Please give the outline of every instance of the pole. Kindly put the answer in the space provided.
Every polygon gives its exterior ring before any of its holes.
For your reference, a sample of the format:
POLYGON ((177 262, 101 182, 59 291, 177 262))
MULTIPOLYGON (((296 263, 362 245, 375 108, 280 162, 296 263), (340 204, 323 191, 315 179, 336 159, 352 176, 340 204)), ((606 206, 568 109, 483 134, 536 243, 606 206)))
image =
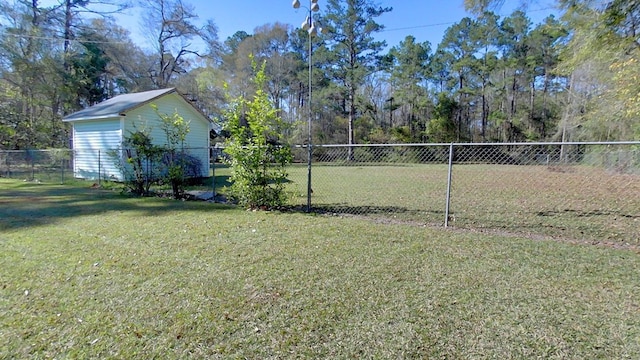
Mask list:
POLYGON ((216 175, 215 171, 217 156, 217 148, 214 148, 214 151, 212 151, 213 155, 212 168, 212 194, 213 198, 212 199, 214 203, 216 199, 216 175))
MULTIPOLYGON (((313 12, 319 11, 318 0, 309 0, 308 15, 305 22, 303 24, 302 28, 308 32, 308 105, 307 109, 308 113, 308 129, 307 148, 308 152, 307 171, 307 204, 306 211, 311 213, 311 198, 312 188, 311 184, 312 176, 311 174, 313 145, 312 144, 312 36, 318 31, 313 20, 313 12)), ((301 7, 300 0, 294 0, 292 4, 293 8, 297 9, 301 7)), ((321 27, 319 31, 323 31, 321 27)))
POLYGON ((35 166, 34 162, 35 154, 35 150, 28 150, 28 151, 30 155, 31 174, 31 176, 30 180, 33 181, 35 180, 35 166))
POLYGON ((449 147, 449 153, 448 172, 447 189, 446 194, 445 217, 444 228, 448 227, 450 208, 451 182, 452 184, 452 170, 453 164, 454 146, 452 142, 449 147))
POLYGON ((102 172, 101 165, 101 153, 99 149, 98 152, 98 185, 100 188, 101 184, 101 170, 102 172))
MULTIPOLYGON (((308 100, 308 138, 307 145, 308 153, 307 176, 307 212, 311 212, 311 197, 312 189, 311 185, 312 177, 311 173, 312 169, 312 36, 309 32, 308 43, 309 41, 308 52, 308 88, 309 93, 308 100)), ((312 11, 310 5, 309 14, 309 21, 311 22, 312 11)))

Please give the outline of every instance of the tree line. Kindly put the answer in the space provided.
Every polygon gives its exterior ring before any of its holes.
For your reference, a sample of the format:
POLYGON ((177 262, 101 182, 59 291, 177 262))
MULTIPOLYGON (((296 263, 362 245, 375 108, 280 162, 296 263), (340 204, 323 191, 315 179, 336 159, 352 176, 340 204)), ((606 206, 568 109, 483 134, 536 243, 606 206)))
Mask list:
POLYGON ((385 28, 376 19, 394 9, 376 4, 374 0, 327 0, 321 12, 313 14, 327 31, 310 38, 307 32, 282 23, 265 24, 248 33, 242 30, 221 41, 214 21, 200 21, 193 6, 184 0, 145 0, 141 5, 141 23, 148 37, 145 49, 134 43, 128 30, 118 25, 113 15, 129 11, 127 3, 116 0, 61 0, 45 6, 37 0, 0 0, 0 149, 68 147, 70 129, 60 120, 66 115, 122 93, 174 87, 214 120, 222 122, 229 106, 226 94, 239 97, 256 94, 251 62, 264 63, 267 96, 286 123, 284 138, 293 145, 306 143, 308 106, 312 107, 312 137, 314 143, 497 142, 505 141, 640 140, 640 91, 638 53, 640 49, 637 27, 640 22, 640 6, 633 1, 558 1, 560 17, 551 16, 535 25, 523 10, 502 17, 491 11, 496 1, 464 1, 471 15, 448 27, 440 44, 420 43, 411 35, 396 45, 377 40, 375 35, 385 28), (310 75, 313 85, 311 98, 308 85, 310 75))

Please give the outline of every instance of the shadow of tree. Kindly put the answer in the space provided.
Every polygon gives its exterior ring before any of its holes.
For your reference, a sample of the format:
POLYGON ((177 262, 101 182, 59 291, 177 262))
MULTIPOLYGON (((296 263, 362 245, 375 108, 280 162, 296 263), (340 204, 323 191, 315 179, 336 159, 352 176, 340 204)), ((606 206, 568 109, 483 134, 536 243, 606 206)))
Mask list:
POLYGON ((116 211, 133 211, 138 214, 150 216, 176 211, 194 211, 199 212, 234 209, 233 206, 200 201, 181 201, 164 198, 157 198, 153 197, 143 198, 122 194, 118 191, 90 187, 28 183, 20 183, 16 181, 3 181, 0 185, 4 188, 0 193, 0 231, 5 231, 46 225, 55 223, 64 219, 85 215, 98 215, 116 211))
MULTIPOLYGON (((437 224, 441 223, 444 216, 444 212, 440 210, 410 209, 410 208, 398 206, 377 206, 373 205, 363 206, 356 206, 344 204, 312 204, 311 212, 318 214, 331 214, 340 215, 369 217, 377 219, 398 222, 409 222, 413 223, 418 222, 421 224, 437 224)), ((291 211, 300 212, 306 212, 306 206, 301 205, 290 208, 291 211)))
POLYGON ((626 213, 621 211, 607 210, 599 210, 591 211, 568 209, 564 209, 562 210, 555 210, 539 211, 535 213, 538 216, 543 217, 566 216, 566 215, 578 217, 590 217, 597 216, 618 217, 634 219, 636 218, 640 218, 640 215, 634 215, 626 213))

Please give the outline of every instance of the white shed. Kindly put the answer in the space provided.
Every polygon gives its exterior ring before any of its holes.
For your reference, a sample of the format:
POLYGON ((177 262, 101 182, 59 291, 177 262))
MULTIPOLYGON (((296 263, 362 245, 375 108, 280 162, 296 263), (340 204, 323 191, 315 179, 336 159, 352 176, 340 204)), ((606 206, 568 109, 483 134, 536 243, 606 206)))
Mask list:
POLYGON ((87 179, 108 178, 121 181, 125 178, 109 154, 120 149, 125 136, 139 129, 145 129, 149 131, 154 143, 161 145, 166 144, 166 136, 161 127, 160 118, 152 106, 156 106, 159 113, 171 115, 176 112, 188 122, 190 130, 186 138, 185 147, 190 154, 199 158, 202 164, 201 177, 209 176, 209 148, 210 134, 213 124, 205 115, 173 88, 120 95, 90 107, 64 117, 62 121, 72 123, 72 142, 74 153, 73 169, 75 177, 87 179))

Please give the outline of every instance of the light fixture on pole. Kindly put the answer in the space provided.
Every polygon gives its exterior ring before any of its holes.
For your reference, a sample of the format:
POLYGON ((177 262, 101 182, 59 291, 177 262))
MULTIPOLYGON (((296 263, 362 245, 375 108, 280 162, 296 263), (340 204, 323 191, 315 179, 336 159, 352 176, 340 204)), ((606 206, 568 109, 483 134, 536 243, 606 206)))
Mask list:
POLYGON ((311 26, 311 24, 310 26, 311 21, 309 16, 307 16, 305 20, 301 25, 301 28, 306 31, 308 31, 311 26))
MULTIPOLYGON (((321 9, 317 0, 309 0, 309 7, 305 7, 308 11, 308 15, 300 27, 309 34, 308 41, 308 102, 307 106, 308 114, 308 132, 307 145, 308 153, 307 192, 307 212, 311 212, 311 195, 312 191, 311 184, 312 143, 312 37, 316 35, 318 31, 324 34, 324 30, 314 22, 313 16, 313 12, 317 12, 321 9)), ((295 10, 301 7, 300 0, 295 0, 292 2, 292 6, 295 10)))

